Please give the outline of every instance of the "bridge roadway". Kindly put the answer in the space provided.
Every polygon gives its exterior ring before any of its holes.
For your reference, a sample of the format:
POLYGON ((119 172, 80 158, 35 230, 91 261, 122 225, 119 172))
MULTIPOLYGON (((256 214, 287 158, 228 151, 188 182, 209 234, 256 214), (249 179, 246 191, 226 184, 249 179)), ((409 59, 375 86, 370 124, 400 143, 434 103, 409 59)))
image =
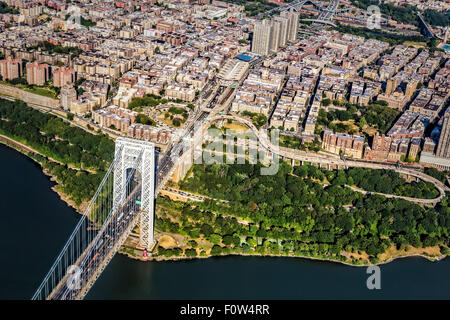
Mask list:
POLYGON ((73 287, 73 289, 69 288, 70 278, 75 279, 73 274, 66 273, 66 274, 46 299, 53 300, 79 300, 83 299, 117 251, 124 242, 138 221, 139 215, 139 205, 135 202, 140 199, 140 190, 141 186, 139 183, 131 192, 125 201, 123 206, 116 211, 112 213, 111 217, 103 226, 89 246, 82 254, 74 265, 78 266, 80 271, 79 276, 79 288, 73 287))
POLYGON ((417 14, 419 18, 419 20, 421 24, 425 30, 425 36, 429 37, 430 38, 434 38, 435 36, 428 24, 425 21, 419 11, 417 14))
MULTIPOLYGON (((416 199, 420 201, 414 201, 426 204, 435 204, 441 201, 445 196, 445 192, 450 190, 440 181, 418 170, 421 167, 407 166, 400 167, 396 164, 392 163, 377 162, 354 159, 342 159, 338 156, 318 154, 319 153, 309 153, 305 151, 291 149, 273 145, 267 138, 263 136, 259 130, 254 126, 252 122, 246 119, 236 116, 221 115, 219 116, 211 117, 209 120, 211 123, 225 119, 230 119, 241 123, 250 128, 260 142, 261 147, 266 150, 283 158, 290 159, 295 161, 316 163, 320 165, 348 167, 360 167, 376 169, 390 169, 402 174, 413 176, 427 182, 431 183, 437 188, 440 193, 439 197, 432 199, 416 199)), ((411 200, 415 198, 406 198, 405 199, 411 200)))
POLYGON ((314 6, 320 10, 324 10, 322 6, 318 3, 313 0, 296 0, 295 2, 288 4, 279 6, 261 13, 256 16, 257 19, 262 19, 264 16, 269 15, 273 12, 290 10, 291 8, 296 10, 297 11, 301 10, 304 4, 309 3, 313 4, 314 6))
POLYGON ((331 20, 335 13, 339 5, 339 0, 330 0, 329 4, 327 8, 327 9, 321 11, 317 19, 319 22, 323 22, 329 20, 331 20))

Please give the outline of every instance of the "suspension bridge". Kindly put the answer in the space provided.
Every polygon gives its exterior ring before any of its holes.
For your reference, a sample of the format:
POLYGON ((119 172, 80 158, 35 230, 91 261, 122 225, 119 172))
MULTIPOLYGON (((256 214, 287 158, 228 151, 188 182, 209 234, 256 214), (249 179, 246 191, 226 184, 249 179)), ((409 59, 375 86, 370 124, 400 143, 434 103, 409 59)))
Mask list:
MULTIPOLYGON (((157 158, 157 154, 153 143, 149 142, 120 137, 116 141, 115 156, 108 170, 85 211, 57 258, 32 298, 34 300, 76 300, 83 299, 135 226, 139 223, 139 247, 150 251, 154 242, 154 212, 156 188, 160 189, 167 179, 157 178, 155 173, 157 158)), ((168 163, 167 156, 161 162, 168 163)))
POLYGON ((122 137, 116 139, 114 158, 99 186, 77 225, 47 274, 33 296, 31 300, 79 300, 83 299, 134 228, 139 224, 139 247, 145 251, 151 252, 154 245, 154 219, 155 197, 164 187, 174 172, 182 156, 188 154, 193 158, 196 150, 201 148, 201 139, 184 139, 193 135, 201 137, 206 127, 203 121, 207 113, 198 109, 194 116, 180 133, 159 161, 154 144, 150 142, 122 137))

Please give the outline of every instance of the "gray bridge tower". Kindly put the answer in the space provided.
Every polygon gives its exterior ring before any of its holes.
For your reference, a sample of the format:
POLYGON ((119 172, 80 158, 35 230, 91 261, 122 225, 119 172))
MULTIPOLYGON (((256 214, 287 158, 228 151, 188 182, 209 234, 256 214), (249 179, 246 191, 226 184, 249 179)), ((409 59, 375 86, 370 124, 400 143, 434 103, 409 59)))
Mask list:
POLYGON ((148 250, 150 249, 154 241, 154 223, 155 189, 155 167, 156 165, 155 148, 154 144, 150 142, 132 139, 124 137, 120 137, 116 139, 115 150, 115 157, 116 161, 114 169, 114 194, 113 198, 114 208, 116 208, 122 204, 127 196, 127 192, 126 188, 127 182, 127 170, 134 168, 141 175, 141 191, 140 224, 140 246, 148 250), (135 161, 140 157, 140 161, 135 161))

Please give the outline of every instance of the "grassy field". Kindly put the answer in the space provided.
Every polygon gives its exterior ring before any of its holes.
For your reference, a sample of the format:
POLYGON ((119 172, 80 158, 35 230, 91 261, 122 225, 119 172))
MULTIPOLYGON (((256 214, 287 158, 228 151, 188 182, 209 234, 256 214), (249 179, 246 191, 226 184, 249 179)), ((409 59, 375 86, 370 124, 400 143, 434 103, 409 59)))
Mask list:
POLYGON ((26 91, 36 94, 56 99, 57 98, 57 94, 52 90, 48 88, 44 87, 36 87, 30 88, 24 87, 23 89, 26 91))
POLYGON ((427 47, 427 44, 424 42, 405 41, 403 44, 406 46, 411 46, 415 48, 423 48, 427 47))
POLYGON ((250 129, 248 127, 236 122, 231 122, 233 123, 225 123, 224 126, 225 128, 237 131, 245 132, 246 131, 250 129))

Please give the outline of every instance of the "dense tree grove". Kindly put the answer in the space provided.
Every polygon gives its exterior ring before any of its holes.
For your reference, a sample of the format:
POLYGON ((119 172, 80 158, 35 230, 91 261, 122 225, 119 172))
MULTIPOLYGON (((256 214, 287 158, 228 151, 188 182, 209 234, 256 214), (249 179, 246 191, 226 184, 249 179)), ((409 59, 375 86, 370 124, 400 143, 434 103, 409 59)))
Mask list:
POLYGON ((352 0, 351 2, 356 6, 362 9, 367 10, 368 6, 375 5, 379 7, 382 14, 386 15, 399 22, 407 24, 411 24, 416 25, 418 24, 417 19, 417 9, 415 6, 407 4, 399 5, 395 5, 391 3, 381 3, 377 0, 352 0))
POLYGON ((137 97, 132 99, 128 106, 129 109, 133 109, 145 107, 150 106, 150 107, 154 107, 160 104, 164 104, 168 102, 168 100, 159 96, 151 94, 147 94, 142 97, 137 97))
MULTIPOLYGON (((351 179, 357 184, 363 184, 364 179, 378 186, 378 182, 373 180, 371 171, 361 172, 357 170, 325 172, 313 166, 300 166, 293 169, 282 161, 278 174, 271 176, 260 176, 260 165, 195 165, 192 176, 182 183, 181 188, 231 202, 227 205, 212 201, 200 204, 194 209, 190 204, 182 208, 181 223, 174 222, 170 219, 160 218, 156 224, 163 230, 187 234, 193 238, 203 235, 216 245, 213 254, 232 252, 280 253, 329 257, 339 260, 347 260, 340 254, 344 252, 367 252, 372 262, 376 262, 380 254, 393 245, 400 249, 410 245, 416 247, 441 245, 445 250, 449 243, 450 221, 450 211, 447 198, 435 209, 426 209, 413 203, 399 199, 391 199, 378 195, 363 195, 343 185, 351 179), (252 222, 248 225, 238 223, 236 216, 252 222), (320 182, 330 178, 332 184, 325 186, 320 182)), ((380 175, 380 181, 395 183, 390 187, 394 190, 404 185, 395 174, 385 172, 380 175)))
MULTIPOLYGON (((426 182, 421 180, 408 183, 396 172, 392 170, 376 170, 368 168, 352 168, 346 171, 342 170, 336 171, 327 171, 325 174, 328 180, 334 185, 354 185, 364 190, 388 194, 393 194, 410 197, 419 198, 435 198, 439 196, 439 192, 432 183, 426 182)), ((300 167, 296 167, 296 172, 298 172, 300 167)))
POLYGON ((436 48, 435 42, 431 39, 429 39, 421 35, 406 35, 394 33, 386 32, 382 31, 378 29, 372 30, 368 28, 359 27, 355 27, 348 25, 344 25, 338 24, 336 30, 343 33, 347 33, 356 35, 371 39, 375 39, 389 43, 391 45, 396 45, 404 43, 406 41, 423 42, 427 43, 430 47, 431 51, 435 50, 436 48))
POLYGON ((0 2, 0 14, 19 14, 19 10, 11 6, 10 6, 5 2, 0 2))
MULTIPOLYGON (((383 105, 383 102, 377 102, 373 102, 366 106, 355 105, 350 103, 344 103, 348 110, 331 110, 326 112, 322 109, 319 111, 318 124, 326 127, 335 132, 347 132, 348 130, 347 126, 337 122, 332 122, 337 120, 342 121, 354 120, 356 125, 362 130, 366 124, 377 129, 382 133, 386 133, 394 123, 400 112, 398 111, 383 105)), ((340 101, 334 101, 334 105, 340 105, 340 101)))
POLYGON ((0 99, 0 131, 6 135, 14 138, 19 141, 23 142, 40 152, 61 162, 79 167, 89 168, 97 170, 104 170, 107 163, 113 159, 114 142, 105 135, 101 134, 93 135, 80 128, 70 125, 54 115, 45 114, 29 107, 23 102, 17 100, 13 102, 6 100, 0 99))
POLYGON ((40 49, 46 51, 50 53, 71 54, 72 59, 73 58, 78 56, 84 51, 76 47, 65 47, 60 45, 56 45, 50 42, 46 41, 40 41, 36 46, 28 47, 29 50, 33 50, 40 49))
POLYGON ((243 111, 241 114, 244 116, 247 116, 251 118, 253 123, 258 129, 267 122, 267 118, 264 114, 260 114, 247 111, 243 111))
POLYGON ((82 202, 90 200, 93 196, 106 172, 102 171, 99 171, 95 173, 88 172, 88 171, 72 169, 64 165, 51 161, 44 157, 36 154, 29 154, 29 156, 39 162, 44 170, 56 178, 59 183, 58 188, 62 190, 64 194, 66 194, 74 201, 76 205, 80 205, 82 202))
POLYGON ((141 124, 154 126, 156 125, 155 121, 148 117, 146 114, 141 113, 137 115, 135 122, 137 123, 141 123, 141 124))
POLYGON ((439 180, 445 184, 450 176, 450 171, 440 171, 434 168, 425 168, 424 171, 426 174, 431 176, 439 180))
POLYGON ((430 9, 426 9, 423 14, 423 17, 426 22, 432 25, 437 26, 442 26, 444 27, 449 25, 450 17, 450 10, 446 10, 441 12, 434 10, 430 9))
MULTIPOLYGON (((393 124, 397 117, 398 117, 399 113, 398 111, 378 103, 372 103, 367 106, 358 106, 358 110, 360 111, 362 116, 369 125, 377 128, 380 132, 386 133, 390 128, 393 124)), ((360 120, 359 118, 354 120, 360 120)))
POLYGON ((80 128, 72 126, 56 116, 43 113, 29 107, 23 102, 17 100, 13 102, 6 100, 0 99, 0 133, 10 137, 31 147, 46 156, 55 159, 65 165, 59 164, 37 155, 33 156, 41 165, 57 178, 65 192, 78 204, 90 198, 96 189, 107 166, 112 160, 114 153, 114 142, 108 136, 101 134, 93 135, 80 128), (77 169, 68 168, 69 165, 77 169), (92 173, 86 170, 95 171, 92 173))

